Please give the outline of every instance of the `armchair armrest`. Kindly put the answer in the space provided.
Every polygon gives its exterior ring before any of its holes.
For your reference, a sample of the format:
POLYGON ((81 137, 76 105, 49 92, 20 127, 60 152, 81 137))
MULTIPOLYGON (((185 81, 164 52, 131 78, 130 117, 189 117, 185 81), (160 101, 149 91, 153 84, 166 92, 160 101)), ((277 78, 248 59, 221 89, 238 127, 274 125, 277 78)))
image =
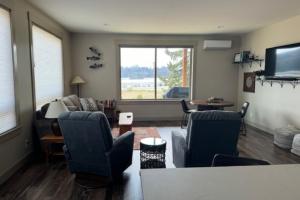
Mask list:
POLYGON ((172 142, 173 158, 173 162, 176 167, 184 167, 185 165, 185 160, 187 148, 186 137, 186 133, 184 132, 176 131, 172 131, 172 142))
POLYGON ((134 138, 134 132, 128 131, 120 136, 114 140, 113 146, 110 152, 108 152, 108 156, 110 160, 111 170, 112 168, 112 174, 113 176, 120 175, 125 169, 131 165, 132 161, 133 148, 134 138))

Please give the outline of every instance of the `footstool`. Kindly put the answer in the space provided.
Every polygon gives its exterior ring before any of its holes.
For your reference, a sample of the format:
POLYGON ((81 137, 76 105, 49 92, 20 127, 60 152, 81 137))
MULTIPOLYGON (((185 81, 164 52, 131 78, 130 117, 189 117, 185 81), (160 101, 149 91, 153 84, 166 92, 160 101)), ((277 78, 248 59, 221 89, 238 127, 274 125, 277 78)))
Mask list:
POLYGON ((299 156, 300 156, 300 134, 296 134, 294 137, 292 147, 291 152, 299 156))
POLYGON ((287 149, 291 149, 294 137, 298 132, 289 128, 278 128, 280 129, 276 129, 274 136, 274 144, 282 148, 287 149))

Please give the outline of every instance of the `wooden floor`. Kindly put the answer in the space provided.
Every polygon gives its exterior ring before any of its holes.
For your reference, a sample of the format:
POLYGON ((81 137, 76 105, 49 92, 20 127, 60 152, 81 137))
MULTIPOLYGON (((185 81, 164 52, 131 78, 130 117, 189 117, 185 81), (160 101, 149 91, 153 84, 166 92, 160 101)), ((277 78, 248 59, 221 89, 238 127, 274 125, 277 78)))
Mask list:
MULTIPOLYGON (((6 200, 15 199, 41 200, 45 199, 50 200, 86 199, 91 200, 95 199, 99 200, 104 199, 115 199, 138 200, 142 200, 142 195, 139 172, 139 151, 134 151, 134 157, 132 166, 127 169, 124 174, 122 179, 115 183, 111 189, 103 188, 101 189, 87 190, 76 184, 74 180, 75 176, 69 173, 66 164, 63 160, 58 160, 48 165, 44 163, 33 163, 26 166, 9 179, 0 189, 0 199, 6 200)), ((267 160, 273 164, 277 164, 300 163, 300 158, 292 154, 273 145, 272 140, 272 136, 249 128, 247 136, 240 136, 239 145, 240 156, 245 156, 254 158, 267 160)), ((174 167, 172 163, 171 130, 181 128, 169 126, 174 126, 174 123, 169 122, 164 125, 170 127, 162 127, 163 123, 155 124, 144 123, 150 126, 157 126, 162 138, 167 139, 167 160, 166 164, 168 168, 174 167)), ((137 125, 141 127, 142 123, 137 125)))

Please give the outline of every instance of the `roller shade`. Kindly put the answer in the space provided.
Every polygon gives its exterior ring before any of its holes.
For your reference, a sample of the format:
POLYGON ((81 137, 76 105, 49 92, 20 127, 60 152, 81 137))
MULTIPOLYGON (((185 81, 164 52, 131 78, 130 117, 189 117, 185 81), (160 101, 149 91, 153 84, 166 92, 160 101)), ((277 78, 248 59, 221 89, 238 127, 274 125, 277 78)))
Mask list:
POLYGON ((35 94, 36 110, 40 109, 43 105, 63 96, 63 69, 62 46, 62 40, 54 35, 35 25, 33 25, 32 28, 33 55, 34 63, 34 74, 35 94))
POLYGON ((14 78, 14 70, 12 48, 11 27, 10 16, 10 12, 0 7, 0 92, 1 96, 0 99, 0 134, 1 134, 17 126, 15 104, 14 78))

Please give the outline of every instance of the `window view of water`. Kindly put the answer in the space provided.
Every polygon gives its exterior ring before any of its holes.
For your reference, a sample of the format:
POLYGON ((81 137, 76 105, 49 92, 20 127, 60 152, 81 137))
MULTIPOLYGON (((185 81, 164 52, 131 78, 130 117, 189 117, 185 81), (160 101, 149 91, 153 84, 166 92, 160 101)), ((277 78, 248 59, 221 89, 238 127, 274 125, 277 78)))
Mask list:
POLYGON ((165 99, 184 98, 188 98, 190 94, 190 67, 191 54, 192 48, 185 49, 179 48, 141 48, 133 47, 135 48, 121 47, 121 95, 122 99, 165 99))

